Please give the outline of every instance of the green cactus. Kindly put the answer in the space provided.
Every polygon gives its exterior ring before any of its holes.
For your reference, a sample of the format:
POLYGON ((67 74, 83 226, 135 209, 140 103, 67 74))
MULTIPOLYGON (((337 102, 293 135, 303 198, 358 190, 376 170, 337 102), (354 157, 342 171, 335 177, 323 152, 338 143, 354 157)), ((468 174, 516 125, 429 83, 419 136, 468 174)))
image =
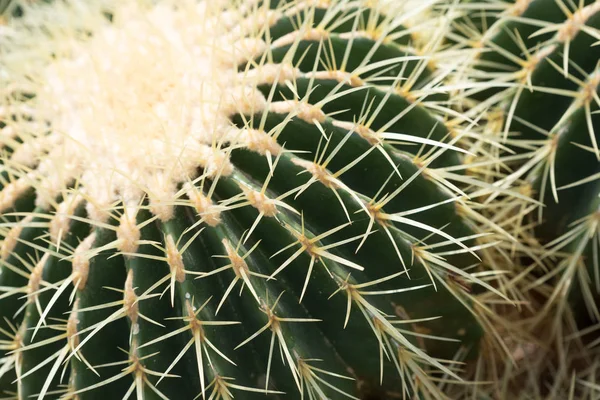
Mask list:
POLYGON ((456 79, 464 84, 460 96, 469 98, 473 107, 465 114, 487 111, 500 116, 501 124, 491 118, 496 135, 506 147, 498 149, 497 156, 510 172, 491 183, 500 188, 515 188, 539 201, 538 205, 503 202, 501 193, 484 200, 491 204, 498 201, 511 206, 504 208, 504 215, 512 214, 517 222, 509 231, 515 237, 519 235, 530 252, 523 260, 523 271, 534 271, 523 278, 520 291, 533 305, 541 298, 542 304, 533 314, 532 332, 537 332, 543 347, 553 347, 555 354, 540 349, 529 365, 518 368, 510 367, 512 377, 497 375, 502 393, 506 393, 507 381, 521 374, 529 383, 517 387, 516 392, 534 393, 541 398, 593 398, 589 388, 594 389, 596 359, 573 344, 581 338, 590 347, 598 343, 596 325, 599 321, 600 270, 598 265, 599 179, 600 101, 599 93, 600 73, 600 1, 525 0, 506 3, 469 2, 460 6, 461 16, 457 19, 452 37, 454 42, 471 46, 471 50, 456 79), (578 380, 571 370, 586 364, 578 380))
POLYGON ((499 188, 477 177, 480 164, 487 170, 495 161, 484 156, 497 151, 497 142, 477 136, 477 112, 462 115, 444 85, 461 60, 454 58, 463 45, 448 41, 455 13, 435 2, 249 1, 82 2, 68 0, 46 4, 19 2, 23 15, 9 21, 0 33, 1 125, 2 133, 0 285, 0 391, 5 398, 128 398, 214 399, 255 398, 446 398, 444 384, 464 378, 457 362, 482 356, 481 342, 508 350, 492 304, 505 304, 514 295, 504 272, 508 252, 519 246, 504 228, 513 222, 488 220, 475 200, 496 192, 526 202, 527 197, 508 187, 499 188))
POLYGON ((499 91, 484 102, 500 101, 506 116, 503 133, 522 160, 512 173, 495 184, 502 186, 521 184, 530 187, 533 194, 542 204, 533 214, 537 223, 535 235, 548 249, 546 258, 557 257, 562 259, 550 274, 556 280, 548 304, 563 303, 563 299, 571 298, 576 314, 588 314, 597 321, 600 317, 597 306, 599 290, 598 282, 600 271, 597 266, 599 171, 600 99, 599 95, 600 71, 600 48, 597 44, 600 37, 600 1, 582 1, 573 3, 536 0, 527 2, 518 2, 520 15, 508 13, 509 17, 500 17, 497 21, 497 34, 485 41, 494 51, 481 56, 484 65, 504 65, 510 72, 497 71, 493 78, 507 83, 508 88, 499 91))

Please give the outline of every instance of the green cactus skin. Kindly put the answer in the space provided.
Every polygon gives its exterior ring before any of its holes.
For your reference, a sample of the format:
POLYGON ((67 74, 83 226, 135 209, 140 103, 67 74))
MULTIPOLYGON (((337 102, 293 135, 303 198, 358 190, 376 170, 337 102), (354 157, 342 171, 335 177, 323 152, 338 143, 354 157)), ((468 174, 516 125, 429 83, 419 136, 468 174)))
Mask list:
POLYGON ((530 213, 535 225, 535 239, 545 246, 543 261, 552 265, 551 272, 537 283, 550 282, 547 307, 539 314, 542 321, 551 309, 554 316, 553 331, 560 332, 562 316, 572 311, 578 320, 599 320, 598 302, 600 293, 598 259, 598 180, 600 169, 598 143, 600 139, 600 63, 600 47, 598 41, 600 30, 600 1, 567 2, 547 0, 518 1, 487 19, 491 26, 488 31, 478 36, 478 46, 486 50, 476 52, 476 61, 468 71, 481 82, 496 83, 495 88, 475 86, 466 94, 483 100, 479 107, 499 105, 506 119, 501 133, 513 153, 505 158, 513 169, 511 174, 495 183, 500 187, 519 185, 542 204, 530 213))
MULTIPOLYGON (((43 78, 56 59, 93 54, 89 45, 113 25, 119 30, 134 16, 134 22, 145 28, 159 29, 142 14, 152 7, 106 1, 78 10, 71 1, 42 6, 25 2, 23 19, 8 22, 4 96, 0 268, 0 393, 6 398, 125 398, 136 395, 138 399, 367 398, 366 396, 447 399, 443 390, 444 381, 461 379, 453 359, 476 359, 481 341, 500 337, 492 323, 494 314, 480 295, 507 298, 496 272, 477 267, 494 259, 496 249, 510 249, 505 230, 481 216, 466 195, 503 191, 464 173, 465 152, 476 158, 482 148, 475 136, 468 135, 472 121, 453 114, 443 87, 453 57, 442 51, 451 20, 432 8, 435 2, 221 2, 202 11, 219 22, 211 29, 252 39, 232 52, 227 78, 240 79, 213 112, 228 116, 229 125, 211 127, 228 131, 203 140, 190 168, 183 173, 168 175, 186 161, 184 148, 169 147, 173 138, 160 138, 158 148, 145 147, 143 131, 137 144, 159 161, 126 171, 110 165, 111 173, 93 168, 114 153, 102 153, 104 143, 82 156, 55 136, 55 131, 73 126, 61 125, 62 112, 86 113, 86 104, 50 113, 43 78), (41 47, 27 36, 43 38, 51 46, 41 47), (104 199, 103 185, 118 182, 104 199), (67 160, 75 159, 73 170, 66 170, 67 160), (60 38, 74 39, 74 48, 60 38)), ((194 14, 193 1, 176 6, 167 0, 160 12, 165 26, 193 30, 194 26, 174 23, 194 14)), ((165 76, 154 64, 175 70, 185 59, 168 54, 172 47, 143 67, 158 73, 145 81, 169 93, 171 86, 158 86, 165 76)), ((131 101, 126 87, 112 100, 131 101)), ((215 54, 232 43, 210 43, 215 54)), ((140 125, 166 110, 143 114, 140 125)), ((144 68, 129 77, 137 83, 147 71, 144 68)), ((89 144, 89 135, 66 138, 89 144)), ((67 86, 83 82, 62 75, 67 86)), ((118 63, 105 52, 100 59, 118 63)))

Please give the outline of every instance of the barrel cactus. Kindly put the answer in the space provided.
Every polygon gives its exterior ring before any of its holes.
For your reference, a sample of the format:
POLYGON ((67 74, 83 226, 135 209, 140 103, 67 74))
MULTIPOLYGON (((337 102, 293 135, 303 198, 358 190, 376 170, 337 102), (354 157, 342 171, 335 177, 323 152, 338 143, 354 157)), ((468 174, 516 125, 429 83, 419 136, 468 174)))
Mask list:
POLYGON ((0 272, 0 391, 2 398, 167 398, 171 399, 290 398, 446 398, 445 382, 462 380, 462 362, 477 359, 490 344, 507 351, 493 305, 509 303, 514 294, 502 268, 517 243, 504 226, 483 216, 481 198, 498 193, 528 202, 520 191, 492 185, 480 175, 494 164, 498 143, 477 133, 479 114, 460 112, 473 106, 448 96, 449 79, 459 69, 463 45, 452 40, 456 10, 437 1, 96 1, 59 0, 48 2, 12 1, 0 30, 1 225, 0 272))
POLYGON ((555 328, 560 329, 561 317, 572 308, 580 320, 588 318, 599 321, 598 301, 600 272, 598 265, 598 210, 600 153, 598 145, 600 138, 600 63, 600 1, 567 2, 548 0, 516 1, 495 18, 483 12, 491 26, 478 34, 471 33, 477 47, 486 50, 476 50, 464 73, 476 78, 482 85, 475 85, 465 95, 483 99, 473 110, 482 107, 498 107, 505 120, 498 133, 513 153, 504 158, 513 168, 513 172, 494 183, 499 187, 520 187, 523 192, 530 194, 541 203, 529 214, 536 240, 545 245, 546 251, 542 258, 551 265, 549 273, 537 283, 552 282, 546 312, 558 305, 555 328))
MULTIPOLYGON (((598 263, 599 202, 600 80, 600 1, 525 0, 512 2, 466 2, 460 6, 462 14, 455 24, 453 41, 470 46, 472 50, 460 70, 458 81, 465 83, 457 95, 469 98, 473 106, 466 113, 475 115, 485 109, 498 116, 499 123, 488 124, 505 147, 496 147, 497 156, 510 172, 491 183, 499 188, 514 188, 536 200, 537 204, 501 201, 502 194, 488 196, 488 205, 498 201, 512 205, 504 209, 505 215, 512 215, 516 223, 509 231, 516 236, 518 231, 532 254, 521 257, 523 280, 519 286, 533 305, 537 303, 529 329, 537 334, 543 348, 520 368, 508 367, 513 378, 519 374, 525 375, 526 387, 517 385, 517 392, 532 393, 545 398, 594 398, 593 392, 597 392, 597 357, 588 350, 598 344, 597 324, 599 320, 600 271, 598 263), (579 374, 573 372, 573 368, 582 370, 579 374)), ((501 383, 502 398, 509 396, 506 383, 501 383)), ((498 381, 509 379, 503 375, 498 381)))

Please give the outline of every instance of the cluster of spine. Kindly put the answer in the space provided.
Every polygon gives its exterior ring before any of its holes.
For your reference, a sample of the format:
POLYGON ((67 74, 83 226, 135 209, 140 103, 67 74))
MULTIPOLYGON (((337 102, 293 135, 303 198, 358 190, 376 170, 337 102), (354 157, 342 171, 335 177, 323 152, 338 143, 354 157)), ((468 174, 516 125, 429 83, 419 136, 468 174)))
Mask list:
MULTIPOLYGON (((528 197, 513 189, 495 186, 477 176, 491 170, 499 144, 474 128, 488 114, 458 113, 446 79, 457 69, 466 45, 451 43, 454 11, 438 7, 437 1, 368 2, 354 1, 257 1, 200 3, 205 29, 180 24, 197 10, 194 2, 163 2, 161 12, 151 13, 153 5, 105 1, 90 5, 66 1, 45 5, 22 2, 20 15, 0 32, 6 40, 0 112, 2 135, 0 285, 0 392, 4 398, 146 398, 190 399, 271 398, 446 398, 446 386, 461 379, 462 361, 477 358, 482 341, 511 352, 493 305, 510 304, 515 294, 504 267, 519 242, 505 229, 512 222, 488 220, 475 200, 496 194, 528 203, 528 197), (86 122, 91 106, 81 94, 86 82, 65 73, 72 64, 55 64, 55 58, 86 66, 86 54, 106 27, 118 26, 135 11, 134 33, 160 31, 152 14, 184 32, 222 35, 199 50, 229 55, 225 62, 213 64, 197 87, 192 74, 181 73, 201 95, 188 95, 159 80, 160 71, 144 80, 144 69, 131 82, 158 105, 142 116, 131 109, 122 125, 145 122, 179 110, 188 123, 164 128, 175 136, 158 138, 153 132, 105 132, 86 122), (50 108, 48 91, 62 94, 50 108), (43 82, 48 75, 65 81, 43 82)), ((101 76, 90 75, 90 96, 115 102, 136 100, 124 87, 114 96, 98 88, 101 76)), ((187 60, 167 53, 156 53, 155 63, 178 73, 187 60)), ((112 72, 107 53, 91 54, 99 73, 112 72)), ((142 58, 163 36, 148 36, 148 47, 124 49, 123 57, 136 50, 142 58)), ((175 53, 186 46, 173 31, 163 30, 175 53)))
MULTIPOLYGON (((544 398, 593 398, 598 389, 597 356, 591 349, 597 345, 598 302, 600 293, 599 236, 600 154, 598 144, 600 136, 600 2, 592 0, 579 1, 525 0, 503 5, 472 3, 461 4, 463 12, 452 36, 457 43, 469 43, 473 50, 459 73, 459 81, 472 81, 461 90, 461 95, 470 98, 474 104, 469 113, 486 109, 499 116, 501 123, 495 125, 495 133, 504 147, 497 147, 497 156, 508 172, 492 183, 500 188, 512 187, 533 198, 537 204, 501 200, 501 194, 492 196, 485 201, 498 204, 505 214, 517 217, 510 233, 521 238, 530 252, 521 258, 523 279, 519 291, 529 297, 530 304, 536 304, 529 329, 544 338, 538 341, 538 349, 552 346, 558 358, 550 360, 545 350, 520 368, 510 367, 510 376, 527 375, 515 389, 544 398), (591 365, 577 376, 571 368, 591 365)), ((496 380, 506 382, 508 377, 501 371, 496 380)), ((506 397, 509 384, 502 388, 506 397)))

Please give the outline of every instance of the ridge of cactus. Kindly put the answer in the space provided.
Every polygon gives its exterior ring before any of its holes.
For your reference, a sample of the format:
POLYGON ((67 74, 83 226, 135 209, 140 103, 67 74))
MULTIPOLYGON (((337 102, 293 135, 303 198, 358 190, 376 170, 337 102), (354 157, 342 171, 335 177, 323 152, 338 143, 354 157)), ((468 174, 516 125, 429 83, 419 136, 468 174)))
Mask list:
POLYGON ((489 217, 502 209, 478 200, 495 196, 527 206, 538 204, 517 189, 491 182, 503 144, 499 138, 482 134, 479 121, 492 121, 491 114, 465 96, 451 97, 467 48, 451 37, 460 2, 442 8, 439 1, 102 1, 58 0, 46 3, 17 0, 9 3, 0 32, 0 123, 2 152, 0 178, 0 396, 12 399, 128 398, 135 395, 139 399, 324 398, 453 398, 446 386, 478 386, 467 370, 494 355, 514 359, 511 337, 521 335, 522 328, 503 319, 497 307, 518 308, 524 301, 509 272, 513 251, 530 252, 510 230, 515 220, 489 217))

